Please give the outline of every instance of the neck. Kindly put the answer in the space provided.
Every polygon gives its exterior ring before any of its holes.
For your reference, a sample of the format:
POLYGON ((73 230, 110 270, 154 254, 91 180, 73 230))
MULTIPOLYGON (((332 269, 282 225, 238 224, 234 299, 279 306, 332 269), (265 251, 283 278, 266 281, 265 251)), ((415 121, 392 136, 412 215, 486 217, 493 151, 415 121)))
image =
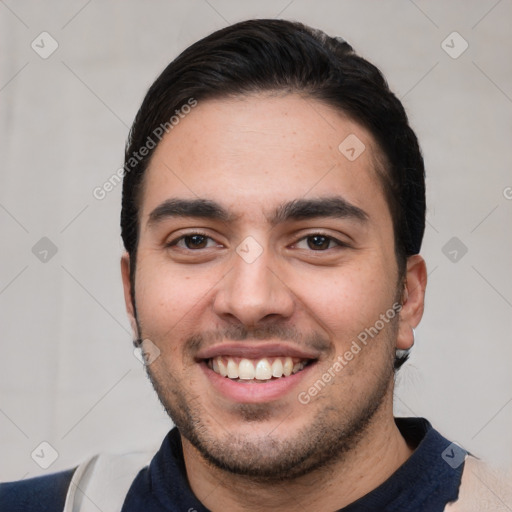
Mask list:
POLYGON ((312 510, 336 510, 346 506, 373 490, 390 477, 411 455, 412 450, 407 444, 395 424, 392 411, 392 402, 390 399, 375 415, 373 421, 364 436, 353 449, 345 453, 342 460, 335 461, 326 468, 322 468, 292 481, 262 484, 247 477, 228 473, 207 463, 197 451, 186 439, 182 438, 183 449, 189 482, 193 492, 204 505, 213 512, 228 510, 235 512, 253 512, 277 508, 282 512, 286 512, 299 509, 312 510))

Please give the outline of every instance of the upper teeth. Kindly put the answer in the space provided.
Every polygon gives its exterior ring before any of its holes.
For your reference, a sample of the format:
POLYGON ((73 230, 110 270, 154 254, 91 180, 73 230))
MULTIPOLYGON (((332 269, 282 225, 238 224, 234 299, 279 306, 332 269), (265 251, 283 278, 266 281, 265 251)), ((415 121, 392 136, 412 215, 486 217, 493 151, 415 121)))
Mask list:
POLYGON ((254 380, 268 380, 272 378, 279 378, 283 376, 289 376, 303 369, 307 362, 303 360, 296 359, 295 361, 290 357, 275 357, 271 363, 268 358, 264 358, 257 360, 252 360, 245 358, 221 357, 219 356, 209 361, 209 365, 212 370, 223 376, 231 379, 254 380))

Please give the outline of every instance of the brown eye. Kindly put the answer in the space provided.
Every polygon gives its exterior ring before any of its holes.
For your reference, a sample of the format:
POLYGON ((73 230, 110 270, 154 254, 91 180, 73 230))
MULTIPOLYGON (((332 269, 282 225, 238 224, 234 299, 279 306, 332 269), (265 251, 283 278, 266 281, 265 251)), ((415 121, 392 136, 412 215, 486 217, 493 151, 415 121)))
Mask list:
POLYGON ((191 250, 208 248, 216 245, 215 241, 210 237, 206 235, 199 233, 193 233, 186 235, 184 235, 166 244, 166 247, 170 248, 173 247, 178 247, 182 249, 186 249, 191 250))
POLYGON ((183 237, 184 245, 189 249, 201 249, 206 247, 208 243, 208 237, 201 235, 192 235, 183 237))
POLYGON ((321 235, 315 235, 307 237, 307 244, 310 249, 315 250, 324 250, 329 248, 330 242, 333 240, 329 237, 321 235))

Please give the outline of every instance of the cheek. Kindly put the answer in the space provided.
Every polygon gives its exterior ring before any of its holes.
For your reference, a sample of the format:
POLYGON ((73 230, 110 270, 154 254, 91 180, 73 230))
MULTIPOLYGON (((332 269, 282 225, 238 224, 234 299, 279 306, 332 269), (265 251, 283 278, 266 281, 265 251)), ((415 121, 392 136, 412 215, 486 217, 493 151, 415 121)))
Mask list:
POLYGON ((320 272, 314 268, 293 278, 294 283, 291 287, 294 291, 302 308, 306 310, 305 314, 313 317, 331 333, 344 339, 354 336, 377 321, 380 314, 384 313, 392 306, 395 287, 392 274, 389 269, 385 272, 380 262, 374 261, 366 263, 353 264, 320 272))
POLYGON ((171 329, 177 328, 188 319, 189 313, 193 314, 194 308, 200 307, 201 302, 210 286, 211 278, 181 269, 177 270, 167 262, 162 263, 154 262, 150 263, 148 258, 147 264, 140 264, 137 269, 135 288, 137 311, 140 322, 146 333, 151 332, 160 336, 171 329))

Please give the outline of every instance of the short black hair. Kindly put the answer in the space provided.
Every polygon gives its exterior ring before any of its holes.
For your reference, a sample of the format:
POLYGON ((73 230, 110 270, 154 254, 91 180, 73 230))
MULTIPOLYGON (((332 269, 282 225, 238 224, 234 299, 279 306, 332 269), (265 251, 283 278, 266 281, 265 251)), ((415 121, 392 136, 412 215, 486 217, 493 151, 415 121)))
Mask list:
MULTIPOLYGON (((399 275, 404 277, 407 257, 419 253, 425 226, 425 182, 423 157, 415 134, 409 125, 406 113, 399 99, 391 92, 383 75, 374 65, 356 54, 351 46, 340 37, 330 37, 323 32, 297 22, 268 19, 255 19, 241 22, 219 30, 191 45, 169 64, 149 89, 136 116, 126 144, 121 219, 121 232, 124 245, 129 255, 132 284, 132 300, 134 304, 134 281, 139 230, 139 210, 144 174, 164 130, 168 133, 181 112, 186 112, 194 102, 269 91, 295 92, 327 104, 367 129, 378 144, 380 164, 376 166, 392 218, 399 275)), ((406 356, 396 357, 395 368, 404 363, 406 356)))

